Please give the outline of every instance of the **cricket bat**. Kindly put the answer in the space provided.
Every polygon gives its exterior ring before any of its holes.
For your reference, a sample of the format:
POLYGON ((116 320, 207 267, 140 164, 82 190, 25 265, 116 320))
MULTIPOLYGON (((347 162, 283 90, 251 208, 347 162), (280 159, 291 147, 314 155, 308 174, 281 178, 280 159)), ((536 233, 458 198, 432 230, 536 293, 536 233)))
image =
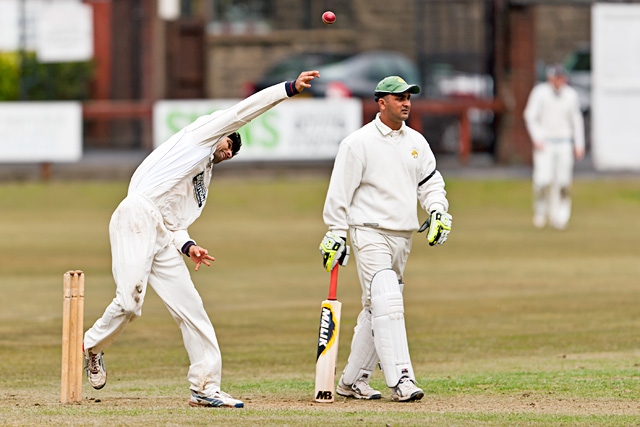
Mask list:
POLYGON ((338 265, 336 265, 331 272, 330 284, 328 298, 322 302, 317 348, 315 392, 314 394, 316 402, 332 403, 334 401, 336 365, 338 349, 341 309, 341 303, 337 299, 337 291, 338 265))

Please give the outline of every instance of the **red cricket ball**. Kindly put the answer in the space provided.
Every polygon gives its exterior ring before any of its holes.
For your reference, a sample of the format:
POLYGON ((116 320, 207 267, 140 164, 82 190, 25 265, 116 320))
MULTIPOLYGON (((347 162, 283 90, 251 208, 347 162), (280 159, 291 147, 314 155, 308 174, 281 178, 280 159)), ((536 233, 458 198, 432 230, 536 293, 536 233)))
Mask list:
POLYGON ((329 11, 327 11, 323 13, 322 18, 323 23, 329 25, 334 24, 336 20, 336 16, 333 12, 329 11))

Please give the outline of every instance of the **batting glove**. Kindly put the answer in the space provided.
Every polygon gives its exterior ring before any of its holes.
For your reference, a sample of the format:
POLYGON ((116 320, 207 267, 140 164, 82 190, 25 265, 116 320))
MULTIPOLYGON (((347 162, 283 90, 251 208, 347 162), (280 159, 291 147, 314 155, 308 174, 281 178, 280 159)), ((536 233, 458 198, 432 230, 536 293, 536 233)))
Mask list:
POLYGON ((343 266, 347 265, 350 253, 350 248, 346 243, 346 239, 329 231, 324 237, 319 247, 319 249, 323 257, 323 265, 326 271, 328 272, 332 271, 333 267, 338 263, 343 266))
POLYGON ((430 217, 423 223, 418 232, 423 232, 428 229, 429 230, 426 236, 430 246, 441 245, 446 241, 451 230, 452 222, 452 216, 447 213, 435 211, 432 211, 430 217))

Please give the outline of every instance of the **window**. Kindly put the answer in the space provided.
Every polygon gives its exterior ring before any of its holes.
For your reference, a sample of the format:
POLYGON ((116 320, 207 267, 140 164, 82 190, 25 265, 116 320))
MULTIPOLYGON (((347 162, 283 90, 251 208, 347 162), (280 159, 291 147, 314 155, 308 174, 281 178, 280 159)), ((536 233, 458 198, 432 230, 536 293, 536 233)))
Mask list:
POLYGON ((262 34, 270 31, 271 27, 270 23, 270 19, 272 12, 272 0, 209 0, 211 4, 211 18, 208 25, 208 32, 211 34, 262 34))

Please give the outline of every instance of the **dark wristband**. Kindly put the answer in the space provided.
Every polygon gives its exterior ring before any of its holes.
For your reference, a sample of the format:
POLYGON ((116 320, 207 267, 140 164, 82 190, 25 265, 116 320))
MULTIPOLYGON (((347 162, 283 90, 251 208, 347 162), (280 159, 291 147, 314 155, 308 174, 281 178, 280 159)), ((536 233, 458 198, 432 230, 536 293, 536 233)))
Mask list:
POLYGON ((285 82, 287 96, 291 97, 299 93, 295 86, 295 81, 287 81, 288 82, 285 82))
POLYGON ((181 250, 181 251, 184 255, 189 256, 189 249, 196 244, 192 241, 187 241, 183 246, 181 250))

